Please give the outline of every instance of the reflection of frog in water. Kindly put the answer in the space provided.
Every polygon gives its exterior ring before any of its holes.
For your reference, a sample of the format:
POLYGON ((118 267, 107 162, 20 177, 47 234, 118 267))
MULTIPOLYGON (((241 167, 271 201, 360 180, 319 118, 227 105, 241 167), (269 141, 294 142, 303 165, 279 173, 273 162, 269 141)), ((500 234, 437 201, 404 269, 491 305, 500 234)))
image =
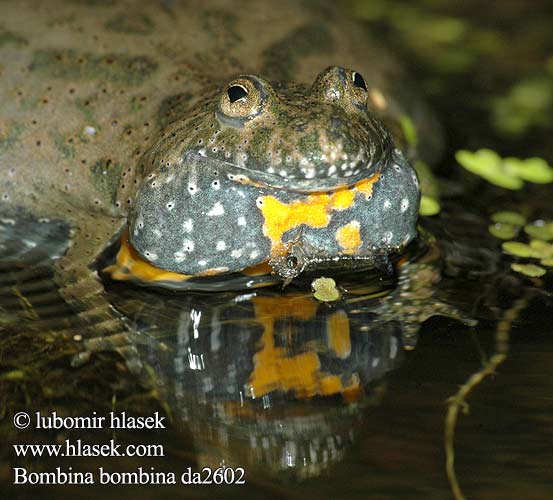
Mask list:
MULTIPOLYGON (((413 347, 416 332, 426 318, 438 314, 460 319, 467 324, 475 324, 453 307, 441 301, 438 286, 440 261, 429 254, 425 261, 400 266, 400 287, 390 279, 383 284, 376 274, 362 283, 348 282, 346 277, 341 281, 346 289, 341 300, 328 304, 317 301, 307 292, 290 287, 285 293, 260 290, 240 294, 224 293, 169 296, 111 281, 106 284, 110 301, 149 338, 159 338, 160 345, 141 349, 139 336, 133 345, 142 353, 138 359, 155 370, 157 388, 172 410, 194 435, 196 449, 204 465, 214 465, 220 461, 253 470, 258 468, 301 476, 316 475, 341 459, 354 438, 358 419, 364 408, 378 401, 384 375, 401 363, 404 349, 413 347)), ((87 352, 107 348, 106 339, 88 341, 87 352)))

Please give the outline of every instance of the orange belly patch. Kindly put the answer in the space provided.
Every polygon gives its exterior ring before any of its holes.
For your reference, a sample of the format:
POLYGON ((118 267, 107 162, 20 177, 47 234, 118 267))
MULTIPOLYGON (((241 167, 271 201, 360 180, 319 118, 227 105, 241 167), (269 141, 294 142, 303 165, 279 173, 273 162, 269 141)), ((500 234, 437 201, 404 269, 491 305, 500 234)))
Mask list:
MULTIPOLYGON (((330 222, 333 211, 342 211, 352 206, 357 192, 363 193, 368 200, 372 194, 373 186, 380 176, 379 172, 371 177, 358 182, 353 188, 344 188, 331 193, 316 193, 308 195, 305 200, 294 201, 289 204, 282 202, 272 195, 258 197, 258 206, 264 216, 263 234, 270 239, 272 247, 271 251, 272 257, 279 255, 284 251, 282 237, 286 232, 301 225, 305 225, 315 228, 326 228, 330 222)), ((338 230, 342 232, 340 237, 344 243, 343 248, 352 252, 362 243, 359 234, 359 228, 349 227, 353 222, 338 230)))
POLYGON ((360 234, 360 223, 357 221, 353 221, 339 228, 336 232, 336 239, 338 243, 342 248, 346 254, 351 254, 355 252, 362 244, 362 240, 360 234))

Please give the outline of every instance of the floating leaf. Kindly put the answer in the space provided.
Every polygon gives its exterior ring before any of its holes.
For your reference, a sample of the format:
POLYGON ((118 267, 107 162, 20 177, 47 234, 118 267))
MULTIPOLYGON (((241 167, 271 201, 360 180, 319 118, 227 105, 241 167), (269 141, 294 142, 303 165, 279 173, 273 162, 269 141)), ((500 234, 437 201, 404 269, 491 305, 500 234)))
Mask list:
POLYGON ((545 259, 553 258, 553 244, 549 244, 541 240, 530 240, 530 246, 533 252, 532 257, 536 258, 545 259))
POLYGON ((336 282, 331 278, 321 277, 314 280, 311 285, 315 298, 320 301, 327 302, 339 300, 341 297, 341 293, 337 286, 336 287, 336 282))
POLYGON ((525 264, 511 263, 511 269, 517 272, 525 275, 531 277, 540 277, 547 273, 545 269, 539 266, 532 264, 525 264))
POLYGON ((546 161, 540 158, 531 158, 523 160, 510 157, 503 160, 505 168, 515 173, 520 178, 526 181, 534 183, 544 184, 553 182, 553 168, 550 167, 546 161))
POLYGON ((542 220, 538 220, 529 224, 524 227, 525 232, 532 238, 537 238, 542 240, 547 241, 553 240, 553 222, 547 222, 542 220))
POLYGON ((544 266, 549 267, 553 267, 553 258, 549 258, 551 259, 543 259, 539 262, 544 266))
POLYGON ((495 237, 500 239, 507 240, 513 239, 518 233, 518 227, 511 224, 505 223, 497 223, 489 226, 489 230, 490 234, 495 237))
POLYGON ((438 200, 429 196, 422 195, 419 210, 420 215, 425 216, 430 216, 435 215, 439 213, 441 208, 438 200))
POLYGON ((516 212, 510 211, 500 211, 495 213, 491 217, 492 221, 498 223, 504 223, 509 224, 515 226, 523 226, 526 222, 526 218, 521 214, 516 212))
POLYGON ((526 258, 532 256, 533 252, 531 247, 527 244, 514 241, 509 241, 502 244, 503 251, 511 255, 526 258))
POLYGON ((463 150, 457 151, 455 156, 458 163, 471 172, 482 177, 492 184, 508 189, 517 190, 522 188, 525 181, 536 183, 549 183, 553 182, 553 168, 544 160, 540 158, 530 158, 524 160, 512 157, 503 159, 494 151, 487 149, 481 149, 475 152, 463 150))
POLYGON ((506 189, 517 190, 523 187, 524 181, 504 168, 502 160, 494 151, 487 149, 482 149, 476 152, 462 150, 458 151, 455 156, 459 164, 469 171, 483 178, 493 184, 506 189))

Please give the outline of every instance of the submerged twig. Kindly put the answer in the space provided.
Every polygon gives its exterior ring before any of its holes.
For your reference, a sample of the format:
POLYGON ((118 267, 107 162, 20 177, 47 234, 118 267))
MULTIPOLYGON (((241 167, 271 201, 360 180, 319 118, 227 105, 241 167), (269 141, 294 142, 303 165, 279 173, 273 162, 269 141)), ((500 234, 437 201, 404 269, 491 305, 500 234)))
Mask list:
POLYGON ((513 307, 506 311, 503 318, 499 320, 496 331, 496 345, 495 354, 488 359, 479 371, 471 375, 467 381, 459 389, 456 394, 447 399, 448 408, 445 420, 444 443, 446 458, 446 472, 454 498, 458 500, 464 500, 465 498, 460 487, 455 470, 455 454, 454 445, 455 429, 460 409, 467 414, 469 410, 469 406, 466 400, 471 391, 477 387, 486 377, 493 375, 498 367, 508 357, 509 343, 509 336, 513 323, 521 312, 525 308, 533 294, 526 294, 515 301, 513 307))

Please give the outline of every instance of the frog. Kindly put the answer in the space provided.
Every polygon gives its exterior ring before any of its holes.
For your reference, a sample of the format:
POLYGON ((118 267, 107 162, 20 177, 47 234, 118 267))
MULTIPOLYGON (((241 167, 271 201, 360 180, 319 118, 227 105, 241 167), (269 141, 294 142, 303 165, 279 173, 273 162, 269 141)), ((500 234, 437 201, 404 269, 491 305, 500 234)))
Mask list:
POLYGON ((404 70, 370 33, 331 2, 316 3, 285 0, 277 12, 269 1, 253 2, 244 0, 201 2, 57 0, 48 4, 28 0, 3 3, 0 44, 2 121, 0 125, 0 211, 5 239, 19 223, 30 227, 26 240, 30 249, 47 245, 44 235, 61 232, 34 229, 52 224, 65 227, 62 249, 58 243, 53 264, 61 295, 83 316, 112 331, 113 309, 106 300, 96 263, 109 245, 120 244, 115 266, 105 268, 112 277, 176 289, 217 289, 227 278, 232 286, 253 287, 293 279, 311 267, 386 266, 390 255, 399 254, 416 236, 420 186, 398 124, 408 114, 420 137, 418 153, 430 161, 439 147, 439 129, 429 108, 404 85, 404 70), (245 281, 233 279, 237 271, 248 277, 245 281))

